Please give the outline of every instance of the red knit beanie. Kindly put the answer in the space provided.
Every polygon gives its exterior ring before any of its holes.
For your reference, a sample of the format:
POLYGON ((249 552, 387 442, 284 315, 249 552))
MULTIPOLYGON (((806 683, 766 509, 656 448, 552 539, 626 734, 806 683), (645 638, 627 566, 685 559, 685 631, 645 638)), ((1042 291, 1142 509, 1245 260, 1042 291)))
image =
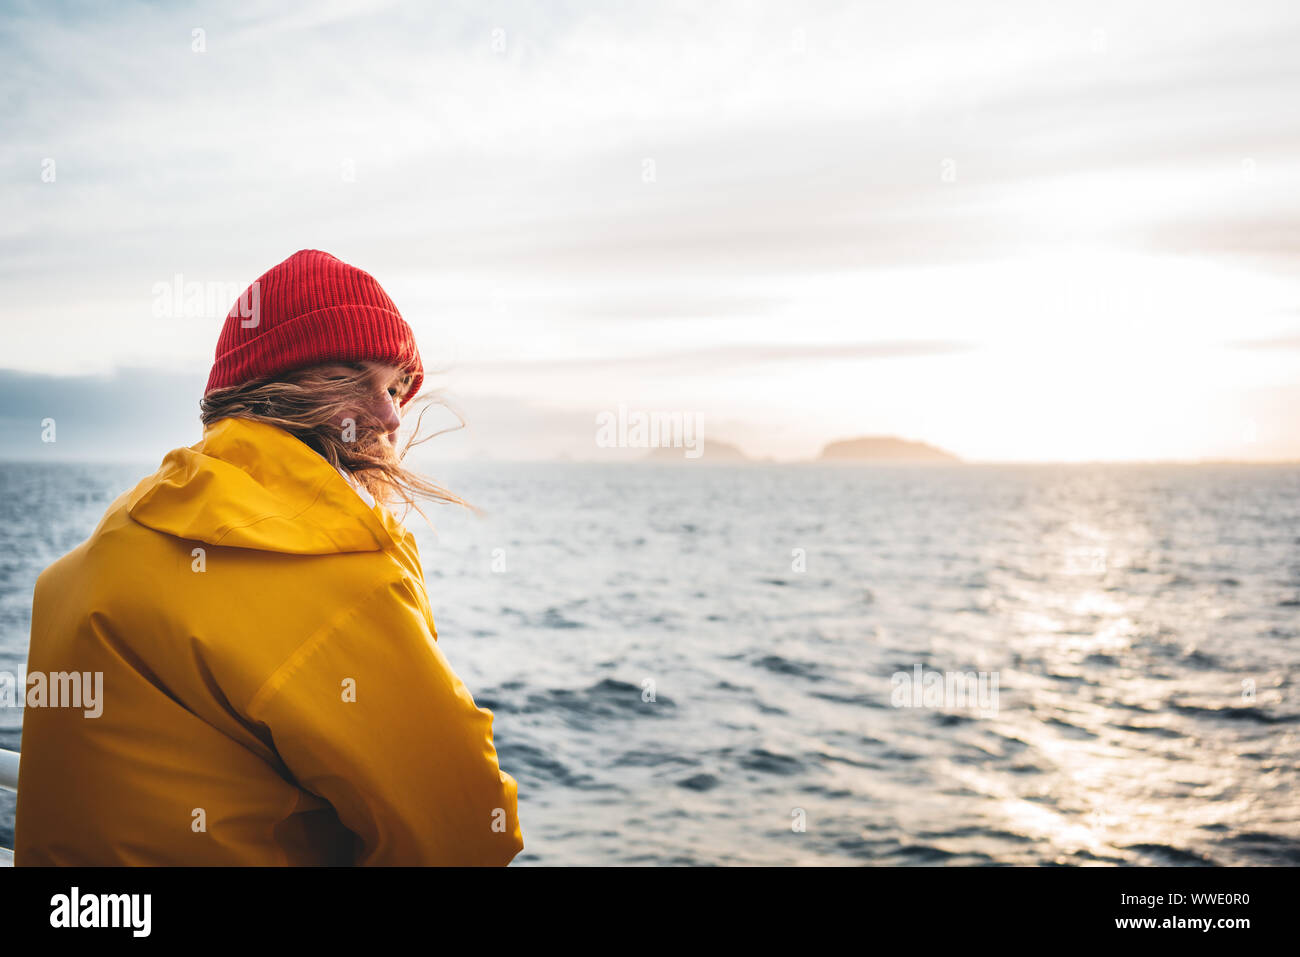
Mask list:
POLYGON ((253 381, 274 378, 278 374, 309 365, 372 360, 412 369, 413 381, 401 405, 413 398, 422 384, 423 369, 413 333, 379 283, 367 273, 319 250, 300 250, 256 280, 230 310, 217 343, 215 360, 205 392, 253 381))

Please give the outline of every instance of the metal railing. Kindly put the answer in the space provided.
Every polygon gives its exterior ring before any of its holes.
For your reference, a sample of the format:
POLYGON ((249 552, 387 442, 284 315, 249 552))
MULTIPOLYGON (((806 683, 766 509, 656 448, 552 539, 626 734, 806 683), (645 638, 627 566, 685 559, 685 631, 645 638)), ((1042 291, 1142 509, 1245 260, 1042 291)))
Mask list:
MULTIPOLYGON (((18 784, 18 777, 20 757, 19 753, 0 749, 0 788, 11 790, 16 792, 18 784)), ((0 867, 9 867, 13 865, 13 858, 12 851, 6 848, 0 847, 0 867)))
POLYGON ((16 791, 18 784, 18 774, 20 757, 19 753, 0 749, 0 788, 16 791))

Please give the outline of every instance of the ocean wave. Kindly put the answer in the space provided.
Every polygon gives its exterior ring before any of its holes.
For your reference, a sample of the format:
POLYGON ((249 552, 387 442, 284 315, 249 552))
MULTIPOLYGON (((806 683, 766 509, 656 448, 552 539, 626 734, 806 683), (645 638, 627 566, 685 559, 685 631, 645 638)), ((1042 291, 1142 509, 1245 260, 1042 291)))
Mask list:
MULTIPOLYGON (((893 473, 810 469, 686 470, 600 469, 597 481, 580 466, 501 468, 484 463, 445 476, 492 516, 490 522, 441 511, 439 539, 415 525, 443 650, 493 721, 500 766, 520 782, 520 818, 528 848, 520 863, 838 863, 911 866, 1300 864, 1300 826, 1292 808, 1300 777, 1287 731, 1296 723, 1288 682, 1295 671, 1300 542, 1290 531, 1300 469, 1233 471, 1076 467, 893 473), (990 716, 954 707, 891 708, 889 675, 924 670, 1000 672, 1000 708, 990 716), (483 556, 507 545, 510 574, 492 575, 483 556), (1232 504, 1244 493, 1262 504, 1245 517, 1232 504), (792 833, 787 813, 806 813, 807 832, 792 833), (1260 686, 1255 700, 1240 697, 1244 677, 1260 686), (808 572, 792 570, 795 548, 805 550, 808 572), (1097 841, 1080 848, 1081 827, 1097 841), (1104 796, 1102 814, 1083 817, 1104 796)), ((0 647, 0 668, 16 670, 25 659, 32 585, 43 566, 87 537, 108 502, 140 476, 72 466, 31 470, 0 467, 0 647)), ((0 844, 12 833, 12 813, 0 794, 0 844)), ((20 733, 0 720, 0 747, 18 748, 20 733)))

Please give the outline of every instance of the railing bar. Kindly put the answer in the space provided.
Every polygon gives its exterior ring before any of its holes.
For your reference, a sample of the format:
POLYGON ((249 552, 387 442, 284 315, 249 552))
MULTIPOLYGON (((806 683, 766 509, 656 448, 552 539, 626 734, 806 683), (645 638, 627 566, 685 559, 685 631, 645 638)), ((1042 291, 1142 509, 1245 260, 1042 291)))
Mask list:
POLYGON ((20 753, 0 749, 0 788, 17 791, 18 777, 20 758, 20 753))

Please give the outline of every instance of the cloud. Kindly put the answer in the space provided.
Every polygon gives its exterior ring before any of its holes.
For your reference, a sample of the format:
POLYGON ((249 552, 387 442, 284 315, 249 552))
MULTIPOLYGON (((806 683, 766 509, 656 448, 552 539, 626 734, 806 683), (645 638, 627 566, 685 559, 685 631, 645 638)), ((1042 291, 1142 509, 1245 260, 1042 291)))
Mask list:
POLYGON ((609 356, 562 359, 526 359, 511 361, 464 362, 463 367, 466 372, 504 372, 519 371, 564 373, 590 369, 605 372, 713 372, 725 368, 747 367, 770 363, 846 361, 949 355, 975 349, 972 343, 931 341, 863 342, 806 344, 802 343, 779 343, 698 349, 674 353, 634 356, 609 356))
POLYGON ((0 456, 7 459, 147 461, 158 460, 170 449, 197 442, 202 435, 198 405, 207 376, 171 374, 149 369, 125 369, 105 376, 60 376, 0 370, 0 456), (49 419, 54 423, 54 442, 43 441, 49 419))
MULTIPOLYGON (((817 362, 842 375, 848 361, 975 352, 967 343, 1016 340, 1025 321, 1006 306, 1032 284, 1035 257, 1071 259, 1075 246, 1239 264, 1260 282, 1230 287, 1260 305, 1232 312, 1243 325, 1284 295, 1265 282, 1291 283, 1300 211, 1300 127, 1291 120, 1300 90, 1300 9, 1283 0, 1207 4, 1090 2, 909 5, 645 2, 618 4, 491 2, 440 5, 330 1, 317 3, 13 6, 0 29, 0 167, 5 215, 0 220, 0 325, 6 366, 50 373, 106 367, 206 369, 216 326, 148 321, 149 289, 174 277, 245 284, 298 248, 323 248, 371 270, 442 354, 471 356, 483 395, 505 394, 495 374, 565 377, 565 402, 600 401, 612 374, 642 376, 637 393, 660 388, 664 404, 692 402, 717 368, 733 373, 712 386, 754 410, 774 385, 756 366, 796 376, 817 362), (502 289, 510 309, 493 314, 489 289, 502 289), (1002 282, 1003 263, 1024 264, 1023 277, 1002 282), (192 50, 193 29, 206 30, 204 52, 192 50), (56 161, 57 179, 42 181, 44 160, 56 161), (966 282, 977 268, 999 282, 966 282), (976 290, 955 304, 942 292, 976 290)), ((1181 302, 1190 290, 1142 272, 1144 302, 1181 302)), ((1069 336, 1093 336, 1092 316, 1080 314, 1042 324, 1069 336)), ((866 383, 846 378, 836 394, 841 408, 864 408, 866 383)), ((957 404, 933 389, 933 421, 951 425, 957 404)), ((817 417, 807 378, 782 393, 817 417)), ((978 356, 944 368, 979 382, 978 356)), ((1168 306, 1151 323, 1169 325, 1182 314, 1168 306)))
POLYGON ((1254 339, 1236 340, 1227 343, 1228 348, 1254 350, 1271 350, 1280 349, 1285 350, 1300 349, 1300 334, 1275 337, 1254 339))

